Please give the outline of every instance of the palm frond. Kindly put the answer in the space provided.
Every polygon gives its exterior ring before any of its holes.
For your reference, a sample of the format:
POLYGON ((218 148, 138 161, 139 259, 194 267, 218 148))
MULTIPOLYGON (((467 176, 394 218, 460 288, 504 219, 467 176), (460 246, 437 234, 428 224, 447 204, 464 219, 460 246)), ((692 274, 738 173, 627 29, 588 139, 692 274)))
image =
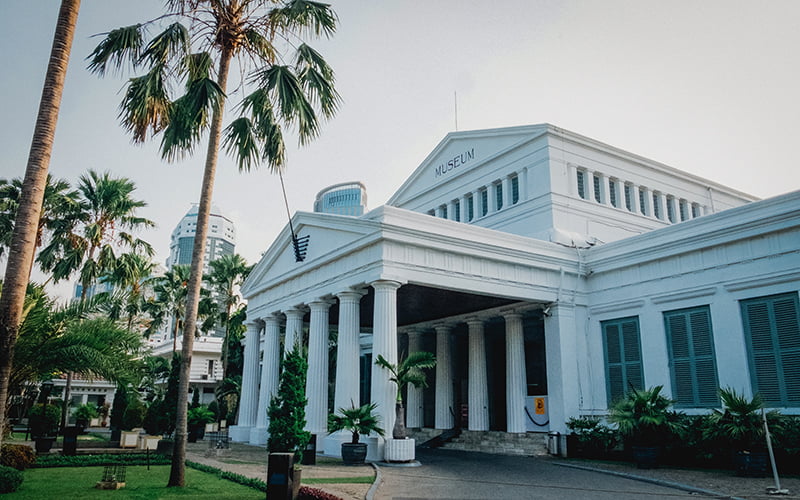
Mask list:
POLYGON ((140 24, 123 27, 108 32, 106 36, 87 58, 90 62, 88 68, 93 73, 103 76, 110 66, 113 71, 120 71, 127 62, 134 68, 140 58, 140 52, 143 42, 143 36, 144 26, 140 24))
POLYGON ((149 65, 166 65, 173 58, 182 58, 189 51, 190 43, 189 31, 181 23, 177 22, 170 25, 162 32, 152 38, 144 50, 141 55, 141 59, 149 65))
POLYGON ((129 79, 128 87, 120 107, 119 118, 124 128, 131 133, 135 143, 140 143, 146 141, 148 129, 152 134, 156 134, 165 128, 169 123, 171 105, 164 82, 166 67, 161 65, 156 65, 149 72, 142 76, 129 79))
POLYGON ((223 146, 228 154, 236 160, 238 167, 240 171, 248 171, 257 166, 261 158, 261 153, 259 149, 257 140, 255 136, 251 120, 245 117, 241 117, 234 120, 224 131, 223 146))
POLYGON ((272 10, 269 15, 270 22, 278 28, 299 33, 308 33, 317 36, 323 35, 330 38, 335 32, 338 19, 328 4, 306 0, 292 0, 287 3, 285 7, 272 10))
POLYGON ((211 77, 211 70, 213 65, 213 61, 210 54, 207 52, 198 52, 186 56, 183 63, 187 72, 189 82, 203 79, 211 77))

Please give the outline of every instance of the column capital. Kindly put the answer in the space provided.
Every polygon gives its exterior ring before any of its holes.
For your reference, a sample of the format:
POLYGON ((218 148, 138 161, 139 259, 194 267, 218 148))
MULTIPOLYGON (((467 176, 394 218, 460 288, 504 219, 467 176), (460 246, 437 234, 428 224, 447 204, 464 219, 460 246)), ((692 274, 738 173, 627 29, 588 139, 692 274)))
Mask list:
POLYGON ((452 331, 453 329, 453 325, 448 323, 437 323, 439 324, 434 324, 433 327, 437 334, 441 332, 444 333, 448 333, 452 331))
POLYGON ((472 316, 465 319, 465 323, 469 326, 467 327, 476 326, 483 326, 485 322, 485 320, 477 316, 472 316))
POLYGON ((288 319, 290 317, 301 318, 305 315, 306 309, 304 305, 298 305, 284 311, 283 312, 288 319))
POLYGON ((312 301, 308 303, 309 307, 313 313, 316 309, 316 311, 320 311, 327 310, 336 302, 331 299, 320 298, 312 301))
POLYGON ((375 290, 397 290, 404 284, 400 282, 393 280, 380 279, 369 283, 375 290))
POLYGON ((354 301, 359 300, 368 293, 366 289, 351 289, 353 288, 336 293, 336 297, 341 301, 350 300, 354 301))
POLYGON ((523 316, 522 312, 521 312, 514 310, 511 310, 507 311, 503 311, 499 314, 506 320, 508 320, 521 319, 523 316))
POLYGON ((280 323, 280 319, 276 313, 272 313, 264 317, 263 320, 264 322, 267 327, 271 325, 276 325, 280 323))

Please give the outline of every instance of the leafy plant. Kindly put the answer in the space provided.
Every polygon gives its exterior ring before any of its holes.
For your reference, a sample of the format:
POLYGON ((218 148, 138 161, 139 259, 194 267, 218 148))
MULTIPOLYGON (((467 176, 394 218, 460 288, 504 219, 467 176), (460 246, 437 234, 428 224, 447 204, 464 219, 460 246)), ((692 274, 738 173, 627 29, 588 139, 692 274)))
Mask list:
POLYGON ((82 404, 75 408, 73 414, 78 421, 82 420, 86 422, 93 418, 97 418, 98 414, 97 407, 93 404, 88 403, 86 404, 82 404))
POLYGON ((23 476, 21 472, 15 468, 4 466, 0 466, 0 494, 5 493, 10 493, 15 491, 19 488, 23 481, 23 476))
POLYGON ((340 415, 334 415, 330 418, 329 425, 329 432, 335 432, 344 430, 352 433, 352 439, 351 443, 355 444, 359 443, 359 438, 360 434, 369 434, 374 432, 381 436, 384 436, 384 431, 379 424, 379 418, 374 412, 377 407, 376 403, 369 403, 359 407, 352 406, 350 409, 340 408, 338 411, 340 415))
POLYGON ((61 410, 58 405, 50 404, 44 404, 40 403, 32 406, 29 412, 29 424, 32 437, 41 437, 52 436, 56 434, 59 428, 59 424, 61 415, 61 410))
POLYGON ((395 382, 397 389, 396 401, 397 400, 395 424, 392 433, 394 439, 403 439, 407 437, 407 433, 405 425, 405 415, 402 394, 409 384, 417 388, 427 387, 425 369, 433 368, 436 363, 434 355, 428 352, 421 351, 410 353, 400 364, 392 364, 381 355, 378 355, 375 364, 389 371, 391 381, 395 382))
POLYGON ((166 465, 170 463, 171 459, 167 456, 156 454, 114 454, 86 455, 66 456, 54 454, 47 454, 38 456, 35 463, 31 468, 72 467, 83 467, 116 464, 137 465, 166 465))
POLYGON ((26 445, 10 444, 3 444, 0 453, 0 465, 13 468, 22 471, 34 464, 36 461, 36 456, 32 448, 26 445))
MULTIPOLYGON (((715 409, 709 417, 709 424, 705 437, 712 439, 716 438, 724 440, 731 444, 733 451, 745 451, 762 450, 766 447, 762 416, 763 401, 760 395, 756 393, 751 400, 731 388, 724 388, 719 391, 723 406, 722 410, 715 409)), ((770 427, 776 430, 780 427, 780 414, 774 410, 767 413, 768 422, 772 421, 770 427)))
POLYGON ((142 427, 147 411, 147 407, 138 399, 138 395, 136 395, 131 398, 123 416, 122 425, 122 430, 133 430, 131 429, 142 427))
POLYGON ((278 392, 272 400, 268 409, 269 421, 269 436, 267 445, 269 452, 295 452, 295 462, 301 462, 303 453, 310 439, 310 433, 304 429, 306 423, 305 414, 305 408, 307 401, 305 394, 306 375, 308 366, 299 344, 295 344, 294 348, 287 354, 282 363, 283 367, 280 377, 278 392))
POLYGON ((615 446, 617 439, 616 432, 612 429, 604 424, 599 417, 589 416, 582 416, 577 418, 573 417, 567 421, 566 426, 576 438, 578 442, 585 448, 590 451, 603 452, 607 452, 615 446))
POLYGON ((200 406, 189 409, 187 417, 189 427, 193 427, 207 424, 208 423, 213 423, 215 420, 214 414, 209 410, 207 406, 200 406))
POLYGON ((621 435, 629 440, 635 446, 653 446, 664 443, 669 435, 679 432, 683 426, 678 413, 668 410, 674 402, 660 393, 664 387, 659 385, 648 389, 638 389, 631 387, 626 397, 620 400, 612 406, 609 416, 609 420, 616 425, 621 435))

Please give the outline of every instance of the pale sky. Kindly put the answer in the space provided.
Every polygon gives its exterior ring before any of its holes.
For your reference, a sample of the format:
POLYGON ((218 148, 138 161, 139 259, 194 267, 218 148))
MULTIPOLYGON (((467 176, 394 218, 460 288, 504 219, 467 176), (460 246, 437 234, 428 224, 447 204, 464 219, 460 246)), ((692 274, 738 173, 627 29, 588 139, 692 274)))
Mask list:
MULTIPOLYGON (((495 2, 456 0, 331 0, 341 22, 336 36, 329 41, 312 42, 334 68, 343 103, 337 116, 322 127, 322 137, 301 150, 290 148, 285 178, 291 211, 312 210, 315 193, 331 184, 358 179, 367 185, 369 209, 384 203, 446 134, 456 129, 455 93, 459 131, 547 122, 762 198, 800 189, 800 170, 796 162, 800 114, 798 52, 800 45, 800 1, 673 0, 499 0, 495 2)), ((94 34, 153 18, 161 14, 161 0, 83 0, 64 94, 50 172, 75 184, 88 167, 131 178, 139 186, 135 194, 150 204, 141 214, 156 221, 158 228, 141 235, 155 246, 159 264, 167 258, 171 231, 198 196, 205 145, 188 161, 169 165, 159 159, 156 142, 134 147, 116 119, 124 78, 109 76, 102 80, 88 73, 85 58, 99 41, 94 34)), ((57 0, 0 0, 0 91, 4 97, 0 127, 0 178, 23 176, 59 5, 57 0)), ((231 160, 223 156, 218 169, 214 203, 237 224, 237 251, 253 264, 287 222, 278 177, 264 170, 240 174, 231 160)))

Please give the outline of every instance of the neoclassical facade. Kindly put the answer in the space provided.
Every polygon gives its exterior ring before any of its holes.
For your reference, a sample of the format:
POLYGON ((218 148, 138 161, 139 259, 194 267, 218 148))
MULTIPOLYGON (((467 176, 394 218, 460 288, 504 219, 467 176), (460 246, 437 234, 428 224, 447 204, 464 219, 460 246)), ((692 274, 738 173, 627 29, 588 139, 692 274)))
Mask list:
MULTIPOLYGON (((332 410, 369 401, 376 403, 385 429, 393 428, 396 389, 387 372, 371 363, 380 354, 393 363, 408 351, 425 350, 437 354, 429 389, 407 391, 407 427, 446 430, 458 426, 470 432, 497 431, 513 434, 566 430, 565 423, 572 416, 605 413, 611 401, 625 393, 627 387, 662 385, 685 411, 705 411, 718 405, 716 389, 727 386, 768 395, 767 400, 791 413, 800 407, 800 337, 797 300, 800 276, 800 191, 762 200, 548 124, 448 134, 386 204, 359 216, 298 212, 292 219, 297 234, 310 237, 307 258, 297 262, 288 226, 263 255, 242 290, 249 306, 239 424, 230 430, 234 440, 260 444, 267 442, 267 404, 277 388, 279 363, 285 346, 304 341, 308 348, 307 425, 326 454, 338 455, 341 437, 326 435, 327 414, 332 410)), ((369 458, 382 459, 382 439, 372 438, 369 458)))

